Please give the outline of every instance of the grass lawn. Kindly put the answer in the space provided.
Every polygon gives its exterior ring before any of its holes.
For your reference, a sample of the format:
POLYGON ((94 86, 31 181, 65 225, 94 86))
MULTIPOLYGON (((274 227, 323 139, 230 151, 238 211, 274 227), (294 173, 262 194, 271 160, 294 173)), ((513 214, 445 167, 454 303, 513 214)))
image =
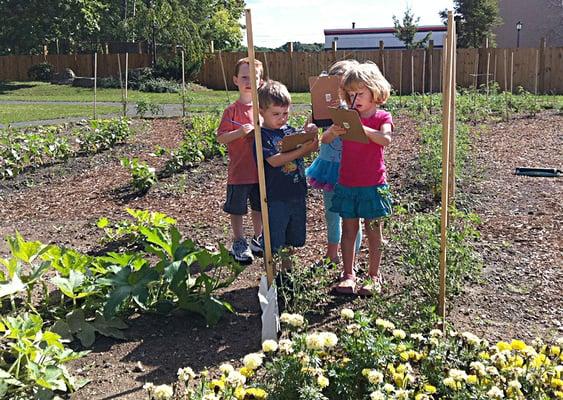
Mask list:
MULTIPOLYGON (((25 121, 32 121, 50 119, 55 119, 65 117, 87 117, 91 118, 93 114, 93 107, 89 105, 72 105, 32 104, 34 105, 16 104, 2 104, 0 107, 0 124, 6 124, 25 121)), ((121 112, 121 108, 116 106, 98 106, 97 111, 98 115, 117 113, 121 112)))
MULTIPOLYGON (((48 83, 40 82, 0 82, 0 100, 39 101, 80 101, 89 102, 93 101, 93 89, 72 87, 67 85, 52 85, 48 83)), ((145 99, 151 102, 155 103, 166 104, 181 103, 181 96, 177 93, 148 93, 130 90, 128 92, 128 102, 134 103, 141 99, 145 99)), ((200 91, 191 92, 193 104, 207 104, 224 106, 228 103, 226 91, 216 90, 204 90, 200 91)), ((97 101, 102 101, 121 102, 121 89, 98 88, 97 93, 97 101)), ((309 104, 310 100, 310 93, 292 93, 293 103, 300 104, 309 104)), ((228 95, 231 103, 237 98, 237 91, 229 91, 228 95)))

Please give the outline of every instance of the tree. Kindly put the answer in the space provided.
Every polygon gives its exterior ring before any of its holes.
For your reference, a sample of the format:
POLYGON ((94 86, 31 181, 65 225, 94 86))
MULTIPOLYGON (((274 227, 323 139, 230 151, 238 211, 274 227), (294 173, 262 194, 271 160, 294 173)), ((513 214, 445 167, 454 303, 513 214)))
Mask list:
MULTIPOLYGON (((499 5, 498 0, 454 0, 454 17, 456 21, 457 42, 457 46, 463 48, 477 48, 481 47, 486 38, 489 40, 489 46, 495 46, 493 29, 503 23, 499 13, 499 5)), ((445 23, 447 20, 447 10, 440 11, 440 16, 445 23)))
POLYGON ((393 17, 395 31, 394 35, 399 39, 404 42, 406 48, 409 49, 420 48, 425 47, 428 41, 431 37, 431 32, 425 35, 425 37, 418 41, 415 40, 415 36, 418 30, 417 27, 420 17, 415 18, 414 14, 408 6, 402 20, 402 25, 398 18, 394 14, 393 17))

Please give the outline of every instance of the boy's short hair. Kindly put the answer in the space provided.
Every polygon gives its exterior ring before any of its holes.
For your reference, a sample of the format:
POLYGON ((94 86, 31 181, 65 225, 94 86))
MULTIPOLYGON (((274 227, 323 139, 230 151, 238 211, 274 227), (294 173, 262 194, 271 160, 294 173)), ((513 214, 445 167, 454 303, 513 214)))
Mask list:
POLYGON ((291 103, 291 97, 288 90, 286 86, 280 82, 272 80, 268 80, 262 84, 258 90, 258 100, 260 109, 266 109, 272 105, 277 106, 289 106, 291 103))
POLYGON ((391 86, 385 78, 375 63, 371 62, 365 62, 356 66, 352 66, 346 73, 344 77, 342 86, 346 93, 346 100, 350 105, 352 101, 348 93, 350 91, 354 91, 361 85, 367 87, 372 93, 374 101, 378 104, 384 104, 390 96, 391 86))
MULTIPOLYGON (((236 64, 235 67, 234 76, 238 76, 239 71, 242 64, 250 64, 250 61, 248 57, 244 57, 246 58, 239 59, 236 64)), ((263 77, 263 66, 262 62, 256 59, 254 64, 260 78, 261 80, 263 77)))
POLYGON ((328 75, 333 76, 337 76, 344 75, 352 66, 356 66, 359 65, 359 61, 352 59, 346 59, 348 60, 344 60, 338 61, 331 65, 328 71, 328 75))

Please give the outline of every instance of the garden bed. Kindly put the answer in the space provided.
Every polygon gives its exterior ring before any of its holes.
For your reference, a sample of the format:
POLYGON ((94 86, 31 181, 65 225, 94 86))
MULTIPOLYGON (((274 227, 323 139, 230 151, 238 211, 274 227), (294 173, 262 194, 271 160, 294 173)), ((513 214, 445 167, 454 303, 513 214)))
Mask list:
MULTIPOLYGON (((544 112, 532 119, 516 119, 508 123, 492 123, 473 130, 480 131, 473 148, 473 179, 462 186, 460 198, 482 217, 479 251, 485 263, 480 283, 470 283, 452 305, 449 319, 458 330, 468 330, 492 340, 518 338, 529 340, 537 336, 549 339, 562 335, 563 301, 558 288, 563 280, 560 234, 563 213, 561 180, 556 178, 532 178, 512 175, 516 166, 541 166, 561 168, 560 150, 562 143, 563 117, 552 112, 544 112)), ((162 180, 142 197, 130 186, 131 174, 118 163, 121 157, 136 157, 161 170, 166 160, 149 155, 158 147, 175 148, 182 140, 182 128, 176 120, 154 120, 150 129, 143 129, 126 143, 102 153, 44 167, 0 184, 0 236, 5 237, 17 230, 27 239, 68 246, 90 253, 100 251, 103 232, 95 226, 100 216, 118 220, 126 216, 125 207, 162 212, 177 219, 179 230, 202 246, 216 249, 219 243, 230 244, 230 228, 228 216, 222 212, 226 175, 226 161, 218 158, 162 180)), ((144 382, 169 383, 175 380, 177 368, 189 366, 196 370, 237 359, 260 348, 260 317, 257 289, 262 270, 261 262, 255 262, 244 271, 223 296, 237 309, 237 315, 226 315, 215 328, 206 327, 203 318, 181 312, 168 317, 145 314, 130 319, 125 341, 99 337, 89 355, 73 363, 72 371, 92 381, 73 395, 73 399, 142 398, 140 391, 144 382)), ((409 193, 419 142, 416 120, 406 117, 396 117, 397 135, 385 155, 391 183, 398 196, 409 193)), ((323 224, 322 197, 318 191, 310 191, 307 246, 298 252, 303 266, 318 261, 323 256, 325 232, 323 224)), ((392 242, 383 261, 383 271, 389 283, 383 295, 389 303, 401 288, 402 276, 396 271, 397 251, 392 242)), ((317 327, 329 324, 341 306, 361 308, 367 300, 331 297, 324 314, 315 318, 317 327)), ((5 243, 0 243, 0 255, 8 252, 5 243)))

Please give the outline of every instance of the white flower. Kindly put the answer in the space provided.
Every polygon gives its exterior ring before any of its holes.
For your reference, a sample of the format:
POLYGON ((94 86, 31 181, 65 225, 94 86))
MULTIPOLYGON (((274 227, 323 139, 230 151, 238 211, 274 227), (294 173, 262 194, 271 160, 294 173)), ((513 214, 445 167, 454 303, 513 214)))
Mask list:
POLYGON ((408 400, 409 398, 410 392, 409 390, 399 389, 395 392, 395 395, 398 400, 408 400))
POLYGON ((394 329, 392 332, 392 333, 394 337, 403 340, 401 339, 405 339, 406 335, 405 331, 400 329, 394 329))
POLYGON ((390 321, 379 318, 377 319, 376 320, 376 325, 381 326, 382 328, 391 330, 395 329, 395 325, 391 322, 390 321))
POLYGON ((370 400, 385 400, 385 394, 382 392, 378 390, 379 391, 375 391, 370 394, 370 400))
POLYGON ((319 334, 323 347, 325 347, 330 348, 336 346, 337 342, 338 344, 338 339, 337 335, 331 332, 322 332, 319 334))
POLYGON ((394 386, 391 384, 388 383, 384 385, 383 390, 388 393, 392 393, 394 390, 394 386))
POLYGON ((521 383, 516 379, 508 382, 508 386, 514 389, 521 389, 522 387, 521 383))
POLYGON ((470 368, 476 372, 477 374, 482 376, 486 374, 486 368, 484 364, 480 362, 476 361, 470 363, 470 368))
POLYGON ((244 366, 252 370, 254 370, 258 368, 258 367, 262 365, 262 355, 257 353, 252 353, 247 355, 243 358, 243 362, 244 366))
POLYGON ((186 368, 182 368, 178 369, 177 375, 180 380, 184 382, 189 381, 187 380, 191 379, 195 378, 195 374, 191 367, 184 367, 186 368))
POLYGON ((173 394, 173 390, 171 386, 163 384, 164 385, 155 386, 153 395, 155 400, 168 400, 172 398, 173 394))
POLYGON ((469 344, 476 346, 480 344, 481 342, 480 338, 470 332, 463 332, 462 335, 469 344))
POLYGON ((439 337, 443 336, 443 332, 442 331, 437 329, 434 329, 430 331, 430 335, 433 337, 439 337))
POLYGON ((278 348, 278 344, 276 341, 272 340, 267 340, 262 343, 262 349, 264 353, 273 352, 275 352, 278 348))
POLYGON ((495 399, 500 399, 504 398, 504 394, 502 390, 495 386, 494 386, 487 392, 487 396, 490 398, 495 399))
POLYGON ((233 386, 235 386, 234 387, 243 385, 246 381, 246 377, 239 372, 237 371, 231 371, 227 377, 227 382, 233 386))
POLYGON ((370 383, 376 385, 382 382, 384 377, 382 373, 376 370, 370 370, 367 375, 367 378, 370 383))
POLYGON ((354 311, 348 308, 345 308, 341 310, 340 314, 343 319, 353 319, 354 317, 354 311))
POLYGON ((321 337, 319 333, 313 332, 315 333, 308 334, 306 337, 306 342, 307 348, 308 348, 312 350, 321 350, 323 347, 323 342, 321 337))
POLYGON ((279 342, 279 350, 284 353, 289 354, 293 353, 293 343, 291 340, 287 339, 281 339, 279 342))
POLYGON ((143 388, 149 395, 150 396, 154 389, 154 384, 150 382, 148 382, 143 385, 143 388))
POLYGON ((305 322, 304 317, 299 314, 293 314, 283 313, 280 317, 280 322, 285 323, 294 327, 299 327, 303 326, 305 322))
POLYGON ((467 375, 465 371, 457 369, 451 369, 449 372, 449 376, 455 380, 456 381, 465 381, 467 377, 467 375))
POLYGON ((224 375, 228 375, 232 372, 234 371, 234 367, 229 363, 224 363, 220 365, 219 369, 224 375))
POLYGON ((354 323, 346 326, 346 332, 351 335, 358 333, 360 331, 361 327, 359 324, 354 323))

